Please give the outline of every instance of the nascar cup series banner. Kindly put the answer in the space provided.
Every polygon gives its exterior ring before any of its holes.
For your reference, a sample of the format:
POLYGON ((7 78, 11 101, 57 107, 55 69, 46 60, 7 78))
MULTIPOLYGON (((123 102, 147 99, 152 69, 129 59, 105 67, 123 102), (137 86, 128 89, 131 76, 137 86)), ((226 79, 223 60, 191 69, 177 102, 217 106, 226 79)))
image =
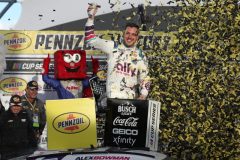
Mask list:
POLYGON ((89 148, 92 146, 96 147, 97 143, 96 124, 95 103, 93 98, 79 98, 75 99, 51 100, 47 100, 46 103, 47 125, 48 150, 65 150, 70 149, 89 148))
POLYGON ((107 102, 108 110, 106 122, 105 138, 104 140, 106 146, 114 146, 126 148, 142 148, 146 147, 153 151, 157 151, 158 147, 158 138, 160 114, 160 102, 149 100, 135 100, 113 99, 108 99, 107 102))

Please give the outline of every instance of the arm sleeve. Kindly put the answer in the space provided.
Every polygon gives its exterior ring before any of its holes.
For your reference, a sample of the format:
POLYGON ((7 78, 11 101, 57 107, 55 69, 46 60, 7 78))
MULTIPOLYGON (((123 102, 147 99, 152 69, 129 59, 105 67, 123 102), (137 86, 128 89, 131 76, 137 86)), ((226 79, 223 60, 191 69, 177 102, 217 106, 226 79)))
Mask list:
POLYGON ((30 115, 25 116, 27 117, 28 125, 28 133, 29 145, 32 147, 37 147, 37 138, 35 136, 33 126, 33 122, 29 116, 30 115))
POLYGON ((64 99, 75 98, 73 94, 63 87, 62 88, 61 81, 50 77, 47 75, 42 75, 42 80, 48 85, 55 89, 58 95, 58 96, 60 99, 64 99))
POLYGON ((48 85, 54 88, 54 89, 58 88, 61 84, 60 85, 60 81, 50 77, 46 74, 42 75, 42 80, 48 85))
POLYGON ((40 134, 42 134, 42 130, 43 131, 46 124, 46 112, 44 103, 41 103, 41 107, 42 105, 40 115, 41 116, 41 120, 40 124, 39 129, 40 134))
POLYGON ((96 48, 94 49, 98 49, 105 53, 110 54, 108 53, 112 53, 112 49, 114 48, 114 42, 112 41, 102 39, 96 36, 94 32, 94 24, 92 19, 88 19, 88 20, 85 26, 85 40, 86 44, 90 46, 96 48))
POLYGON ((4 112, 5 111, 5 107, 3 105, 1 101, 1 98, 0 100, 0 114, 4 112))
MULTIPOLYGON (((0 117, 0 131, 2 130, 3 126, 6 122, 6 120, 5 116, 6 118, 5 113, 3 113, 0 117)), ((2 132, 0 132, 0 133, 1 133, 2 132)))
POLYGON ((149 92, 150 86, 151 83, 150 78, 148 74, 149 74, 148 61, 145 55, 142 52, 142 59, 139 70, 139 78, 140 86, 139 91, 140 89, 140 95, 144 96, 145 98, 147 97, 149 92))

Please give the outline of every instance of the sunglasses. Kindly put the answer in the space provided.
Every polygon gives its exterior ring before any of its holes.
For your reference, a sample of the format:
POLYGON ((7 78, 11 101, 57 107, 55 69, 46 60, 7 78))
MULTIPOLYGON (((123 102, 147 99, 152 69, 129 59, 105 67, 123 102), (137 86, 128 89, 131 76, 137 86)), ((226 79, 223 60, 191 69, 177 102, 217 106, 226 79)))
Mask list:
POLYGON ((12 105, 14 106, 10 106, 13 107, 23 107, 18 105, 12 105))
POLYGON ((13 107, 22 107, 22 103, 10 103, 10 106, 13 107))

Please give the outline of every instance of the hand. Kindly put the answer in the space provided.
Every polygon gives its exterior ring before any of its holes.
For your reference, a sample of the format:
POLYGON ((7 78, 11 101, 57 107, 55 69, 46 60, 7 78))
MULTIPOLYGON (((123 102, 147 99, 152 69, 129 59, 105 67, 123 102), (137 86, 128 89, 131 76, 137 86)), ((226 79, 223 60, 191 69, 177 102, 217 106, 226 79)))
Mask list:
POLYGON ((43 74, 48 74, 49 72, 49 70, 50 58, 49 53, 47 58, 44 58, 43 62, 42 73, 43 74))
POLYGON ((146 100, 146 97, 142 95, 141 95, 136 99, 141 100, 146 100))
POLYGON ((102 7, 101 6, 96 4, 97 3, 89 3, 89 6, 87 10, 88 16, 89 18, 93 19, 95 16, 97 12, 98 8, 102 7))

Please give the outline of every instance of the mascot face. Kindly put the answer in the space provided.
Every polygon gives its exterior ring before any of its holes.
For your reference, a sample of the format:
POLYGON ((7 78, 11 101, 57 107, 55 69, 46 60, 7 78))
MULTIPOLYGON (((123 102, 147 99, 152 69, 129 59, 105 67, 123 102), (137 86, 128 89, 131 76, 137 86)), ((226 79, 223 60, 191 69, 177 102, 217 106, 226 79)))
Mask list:
POLYGON ((81 50, 59 50, 54 53, 54 66, 55 78, 58 79, 62 80, 71 79, 82 79, 86 78, 86 52, 81 50))

